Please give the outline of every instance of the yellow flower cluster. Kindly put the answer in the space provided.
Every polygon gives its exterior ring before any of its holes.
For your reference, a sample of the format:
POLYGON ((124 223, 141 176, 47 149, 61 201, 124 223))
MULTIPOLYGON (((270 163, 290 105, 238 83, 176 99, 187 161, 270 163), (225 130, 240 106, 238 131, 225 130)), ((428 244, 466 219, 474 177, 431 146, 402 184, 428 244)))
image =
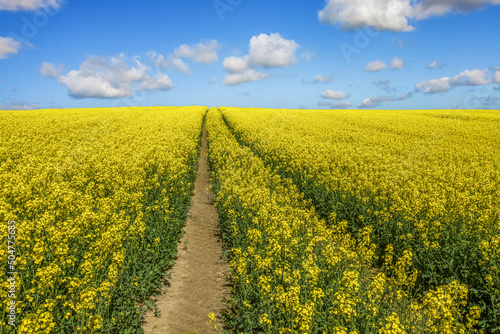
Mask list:
MULTIPOLYGON (((16 221, 16 251, 15 270, 18 274, 16 279, 17 333, 83 332, 88 333, 100 331, 116 332, 123 323, 139 328, 140 312, 134 301, 147 299, 161 280, 161 272, 171 265, 192 191, 205 107, 155 107, 147 108, 85 109, 22 111, 0 111, 0 221, 3 227, 0 231, 1 240, 7 240, 7 221, 16 221)), ((3 269, 0 273, 0 306, 4 311, 10 300, 7 295, 6 274, 3 269)), ((0 263, 7 264, 7 247, 1 246, 0 263)), ((6 318, 2 310, 0 327, 5 328, 6 318)))
POLYGON ((391 333, 436 331, 441 332, 491 330, 500 324, 499 264, 500 196, 500 143, 499 139, 500 113, 496 111, 377 111, 281 110, 223 107, 209 111, 207 125, 210 143, 210 157, 224 241, 231 249, 236 303, 246 315, 237 325, 250 331, 258 329, 268 332, 330 332, 333 327, 337 332, 391 333), (264 313, 270 322, 261 321, 264 313))
MULTIPOLYGON (((458 333, 466 333, 467 327, 461 322, 462 316, 458 306, 466 306, 468 290, 465 285, 454 281, 447 285, 441 286, 425 295, 422 301, 422 305, 413 305, 412 307, 417 317, 421 319, 421 317, 425 318, 426 331, 430 333, 447 333, 451 334, 458 333)), ((478 313, 478 306, 471 308, 473 316, 469 316, 469 323, 474 323, 480 315, 480 310, 478 313)), ((470 328, 473 326, 466 326, 470 328)))

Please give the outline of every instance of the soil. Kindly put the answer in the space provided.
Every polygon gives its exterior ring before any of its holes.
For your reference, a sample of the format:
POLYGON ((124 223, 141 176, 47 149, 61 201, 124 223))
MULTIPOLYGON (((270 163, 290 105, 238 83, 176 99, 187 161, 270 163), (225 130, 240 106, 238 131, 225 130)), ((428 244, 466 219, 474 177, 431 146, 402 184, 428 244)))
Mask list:
POLYGON ((165 334, 196 334, 221 332, 222 327, 221 312, 224 307, 223 299, 227 294, 229 290, 227 277, 228 265, 222 258, 222 246, 218 236, 219 232, 217 225, 217 212, 212 203, 213 196, 209 189, 209 171, 208 173, 206 131, 203 127, 201 152, 198 162, 198 171, 195 183, 195 192, 191 202, 190 214, 186 222, 185 233, 178 246, 177 259, 170 273, 169 285, 162 288, 161 294, 155 297, 159 313, 157 318, 153 311, 148 311, 144 317, 145 322, 142 326, 146 334, 160 333, 165 334), (209 322, 209 313, 214 313, 217 320, 214 324, 209 322), (213 329, 215 324, 218 329, 213 329))

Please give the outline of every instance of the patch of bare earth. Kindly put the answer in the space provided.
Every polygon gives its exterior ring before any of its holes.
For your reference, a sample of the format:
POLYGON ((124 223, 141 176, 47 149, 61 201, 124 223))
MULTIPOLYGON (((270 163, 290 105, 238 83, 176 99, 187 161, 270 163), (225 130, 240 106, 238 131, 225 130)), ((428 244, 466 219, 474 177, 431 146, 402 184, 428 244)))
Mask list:
POLYGON ((223 299, 228 291, 226 271, 229 270, 228 264, 221 258, 222 246, 218 238, 217 213, 212 203, 209 187, 209 176, 207 158, 207 149, 206 132, 204 127, 201 152, 198 162, 198 172, 195 184, 195 193, 192 198, 190 212, 185 228, 185 233, 178 247, 178 257, 170 273, 169 285, 162 288, 161 294, 155 297, 160 317, 156 317, 153 311, 147 312, 144 317, 145 322, 143 328, 146 334, 160 333, 165 334, 188 334, 217 333, 222 327, 221 312, 224 307, 223 299), (215 313, 217 320, 214 324, 209 322, 209 313, 215 313), (214 330, 215 323, 218 331, 214 330))

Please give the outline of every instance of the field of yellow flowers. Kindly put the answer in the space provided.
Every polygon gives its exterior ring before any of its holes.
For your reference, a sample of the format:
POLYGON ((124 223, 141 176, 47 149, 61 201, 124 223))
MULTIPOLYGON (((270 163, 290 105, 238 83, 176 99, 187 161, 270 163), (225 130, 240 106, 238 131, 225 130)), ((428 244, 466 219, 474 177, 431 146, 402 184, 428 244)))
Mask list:
POLYGON ((500 332, 500 111, 445 111, 281 110, 222 107, 208 110, 207 125, 213 183, 224 244, 231 250, 232 294, 227 306, 226 321, 230 329, 239 333, 465 333, 500 332))
POLYGON ((232 290, 225 307, 226 330, 236 333, 500 333, 500 111, 467 111, 287 110, 228 108, 184 107, 0 111, 0 218, 2 222, 0 256, 3 265, 0 275, 0 333, 140 333, 143 308, 152 306, 150 298, 165 281, 163 274, 173 263, 192 194, 203 123, 207 131, 211 176, 222 239, 230 258, 232 290))
POLYGON ((150 297, 164 281, 163 273, 172 265, 192 194, 203 121, 207 107, 153 107, 149 108, 46 110, 30 111, 0 111, 0 206, 1 236, 0 259, 2 266, 0 273, 0 333, 130 333, 140 330, 141 305, 151 306, 150 297), (7 308, 14 299, 16 308, 13 321, 7 308), (7 326, 12 320, 16 327, 7 326))

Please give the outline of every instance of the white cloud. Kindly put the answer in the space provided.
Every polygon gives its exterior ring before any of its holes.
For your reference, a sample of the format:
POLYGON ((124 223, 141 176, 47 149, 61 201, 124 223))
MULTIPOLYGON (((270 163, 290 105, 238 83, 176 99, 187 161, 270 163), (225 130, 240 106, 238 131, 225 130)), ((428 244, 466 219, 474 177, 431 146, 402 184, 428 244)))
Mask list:
POLYGON ((12 38, 8 37, 0 37, 0 59, 3 59, 7 57, 7 55, 12 54, 17 54, 22 46, 19 42, 12 38))
POLYGON ((211 41, 201 42, 196 45, 191 45, 183 44, 174 50, 173 56, 176 58, 192 58, 194 62, 198 62, 206 64, 212 64, 218 60, 218 56, 217 51, 220 47, 219 43, 215 40, 209 40, 211 41))
POLYGON ((76 98, 111 98, 128 97, 132 96, 134 90, 147 90, 151 91, 158 90, 166 90, 172 88, 173 84, 168 76, 160 73, 154 76, 148 73, 148 67, 140 62, 137 56, 129 60, 122 54, 118 57, 112 57, 108 58, 92 56, 87 56, 86 60, 81 64, 79 70, 73 70, 63 76, 59 76, 59 82, 65 85, 69 92, 69 95, 76 98), (130 66, 128 62, 132 62, 135 65, 130 66))
POLYGON ((218 78, 214 76, 215 77, 211 77, 209 82, 212 83, 214 83, 218 81, 218 78))
POLYGON ((189 74, 191 73, 190 67, 181 59, 179 58, 171 58, 167 60, 166 59, 166 64, 165 64, 167 68, 171 68, 189 74))
POLYGON ((248 61, 252 67, 259 67, 268 68, 288 66, 296 62, 295 51, 301 46, 294 41, 282 38, 279 33, 271 33, 270 35, 262 34, 258 36, 253 36, 250 41, 250 45, 248 61))
POLYGON ((352 102, 336 101, 331 103, 323 101, 321 101, 317 104, 320 106, 328 106, 329 108, 338 109, 343 109, 348 108, 352 106, 352 102))
POLYGON ((168 90, 174 87, 174 86, 170 78, 165 74, 159 73, 161 74, 159 74, 155 76, 150 76, 143 82, 139 85, 139 88, 142 88, 149 91, 164 90, 168 90))
POLYGON ((394 57, 392 61, 391 62, 391 69, 400 69, 404 67, 405 66, 404 62, 402 58, 394 57))
POLYGON ((162 55, 152 51, 147 53, 148 58, 150 62, 159 68, 163 68, 181 71, 187 74, 191 74, 190 68, 183 60, 179 58, 175 58, 171 56, 166 58, 162 55))
POLYGON ((0 105, 0 110, 27 110, 40 109, 40 105, 37 103, 27 103, 23 101, 10 101, 10 99, 5 99, 7 100, 4 100, 5 105, 0 105))
POLYGON ((326 5, 318 14, 319 22, 335 25, 339 24, 342 29, 360 29, 369 26, 376 30, 399 31, 410 31, 415 28, 409 24, 409 20, 421 20, 426 19, 432 16, 440 16, 449 13, 465 13, 473 11, 485 5, 496 5, 500 4, 500 0, 423 0, 419 1, 409 0, 328 0, 326 5))
POLYGON ((450 79, 450 84, 454 86, 471 86, 484 85, 490 83, 488 79, 488 70, 480 70, 474 69, 476 70, 466 70, 457 75, 450 79))
POLYGON ((227 72, 232 74, 237 73, 242 73, 248 70, 249 66, 248 59, 248 54, 247 56, 241 57, 228 57, 224 59, 223 63, 223 67, 227 72))
POLYGON ((130 87, 124 87, 121 83, 118 87, 114 87, 112 83, 101 76, 100 73, 81 73, 83 72, 73 70, 66 75, 59 78, 60 82, 65 85, 69 92, 70 96, 77 98, 109 98, 128 97, 132 95, 130 87))
POLYGON ((268 77, 268 74, 262 73, 263 72, 258 72, 252 69, 244 72, 242 73, 230 74, 226 74, 224 84, 226 85, 235 86, 241 84, 241 83, 257 81, 263 80, 268 77))
POLYGON ((47 76, 52 78, 56 78, 61 75, 64 71, 64 67, 61 63, 58 68, 55 64, 44 62, 43 62, 39 70, 39 73, 44 76, 47 76))
MULTIPOLYGON (((479 70, 475 69, 473 70, 466 70, 451 78, 449 77, 443 77, 439 79, 425 80, 416 84, 415 87, 417 91, 422 91, 426 94, 432 94, 443 93, 448 91, 455 87, 464 86, 473 86, 486 85, 492 82, 488 79, 488 70, 479 70)), ((493 77, 493 82, 495 79, 493 77)))
POLYGON ((320 74, 313 79, 313 83, 327 83, 332 81, 332 77, 330 76, 324 76, 320 74))
POLYGON ((341 28, 350 30, 363 28, 369 26, 377 30, 402 31, 410 31, 414 29, 408 22, 408 18, 412 13, 412 8, 410 4, 410 0, 379 0, 375 1, 371 0, 329 0, 326 5, 318 14, 319 22, 335 25, 340 24, 341 28))
POLYGON ((446 67, 446 65, 437 61, 437 60, 434 61, 426 65, 427 68, 430 69, 437 69, 435 68, 441 69, 445 67, 446 67))
POLYGON ((323 92, 322 92, 320 96, 323 98, 328 99, 344 99, 350 97, 350 94, 340 91, 334 91, 329 89, 323 92))
POLYGON ((411 92, 406 94, 402 94, 398 97, 389 96, 383 97, 373 96, 375 97, 364 99, 362 103, 358 105, 358 108, 369 108, 378 106, 382 103, 384 102, 399 101, 408 99, 412 97, 413 93, 411 92))
POLYGON ((426 80, 416 84, 415 88, 419 91, 423 90, 425 94, 432 94, 443 93, 448 91, 452 88, 450 82, 450 78, 448 77, 444 77, 440 79, 438 79, 426 80))
POLYGON ((358 105, 358 108, 368 108, 377 106, 382 102, 388 101, 392 101, 392 98, 390 97, 382 97, 374 96, 376 97, 368 98, 364 99, 362 103, 358 105))
POLYGON ((282 38, 279 33, 271 33, 270 35, 264 34, 252 37, 249 44, 249 54, 241 57, 234 56, 225 58, 223 62, 224 70, 229 73, 225 77, 225 85, 236 85, 245 82, 264 80, 268 75, 254 70, 257 68, 272 68, 288 66, 296 62, 295 52, 301 46, 294 41, 282 38))
POLYGON ((436 60, 432 62, 428 64, 427 63, 427 68, 432 69, 436 68, 438 65, 438 61, 436 60))
POLYGON ((208 40, 210 41, 201 42, 195 45, 191 45, 183 44, 176 48, 175 48, 173 53, 166 57, 163 55, 153 51, 147 53, 149 61, 158 68, 162 68, 181 71, 187 74, 191 74, 191 70, 188 64, 186 64, 181 58, 189 58, 198 63, 203 63, 206 65, 210 65, 218 60, 218 56, 217 52, 221 45, 215 40, 208 40))
POLYGON ((65 0, 0 0, 0 10, 15 11, 22 11, 20 10, 31 11, 48 8, 59 9, 63 3, 64 4, 65 0))
POLYGON ((500 70, 497 70, 494 74, 493 81, 498 83, 499 81, 500 83, 500 70))
POLYGON ((367 72, 374 72, 379 71, 383 69, 387 66, 385 62, 378 60, 374 60, 376 61, 369 62, 367 66, 365 66, 364 70, 367 72))

